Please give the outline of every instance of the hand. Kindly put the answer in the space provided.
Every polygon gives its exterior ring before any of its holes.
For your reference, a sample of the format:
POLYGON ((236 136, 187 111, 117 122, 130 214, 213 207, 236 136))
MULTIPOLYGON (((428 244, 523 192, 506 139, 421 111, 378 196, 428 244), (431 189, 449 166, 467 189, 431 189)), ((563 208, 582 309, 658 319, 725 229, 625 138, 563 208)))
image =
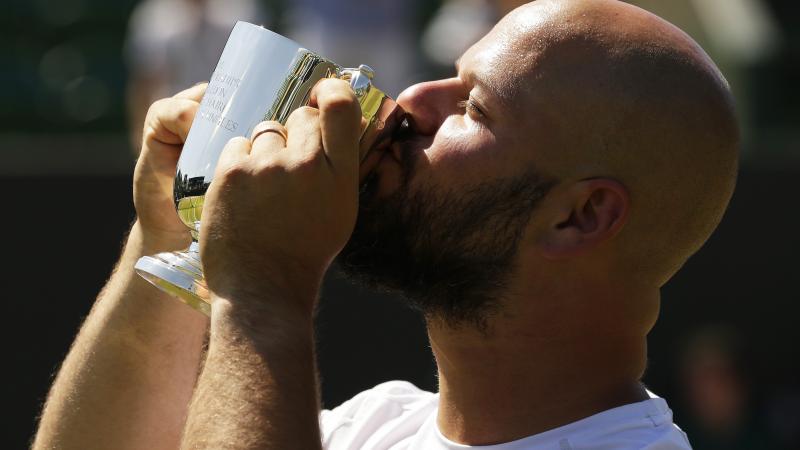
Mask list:
POLYGON ((145 119, 142 148, 134 173, 134 202, 137 213, 137 220, 145 239, 176 249, 186 247, 190 241, 189 229, 180 221, 175 209, 173 197, 173 184, 178 159, 207 84, 203 83, 181 92, 172 97, 156 101, 150 108, 145 119))
POLYGON ((285 129, 287 140, 281 135, 285 128, 276 122, 263 123, 256 127, 256 139, 236 138, 230 141, 221 154, 213 181, 206 195, 200 234, 200 250, 203 257, 206 280, 216 302, 222 298, 233 304, 255 300, 273 311, 298 313, 310 319, 323 275, 351 235, 356 219, 359 175, 358 152, 360 121, 360 107, 349 85, 342 80, 328 79, 320 82, 312 92, 311 106, 297 109, 289 116, 285 129), (258 134, 259 128, 265 126, 279 130, 258 134))

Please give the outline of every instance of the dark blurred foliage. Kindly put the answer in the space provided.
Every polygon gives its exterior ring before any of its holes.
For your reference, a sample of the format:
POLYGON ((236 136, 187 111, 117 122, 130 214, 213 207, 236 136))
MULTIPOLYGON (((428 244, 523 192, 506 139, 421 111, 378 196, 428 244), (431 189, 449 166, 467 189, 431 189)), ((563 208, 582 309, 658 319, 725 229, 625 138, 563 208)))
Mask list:
MULTIPOLYGON (((112 2, 97 0, 5 0, 0 17, 0 54, 4 55, 0 69, 0 132, 37 133, 126 132, 125 104, 126 67, 121 57, 130 14, 138 2, 134 0, 116 0, 112 2)), ((274 17, 272 27, 281 30, 286 0, 261 1, 274 17)), ((416 25, 421 28, 439 2, 431 1, 424 4, 414 16, 416 25)))
MULTIPOLYGON (((796 86, 800 76, 800 6, 795 2, 787 0, 769 0, 765 2, 770 5, 780 26, 783 39, 779 54, 762 66, 754 69, 752 86, 750 86, 751 96, 756 99, 756 128, 784 127, 788 131, 796 135, 800 133, 800 89, 796 86)), ((793 151, 800 153, 800 146, 795 146, 793 151)))
POLYGON ((135 0, 118 0, 111 2, 96 0, 7 0, 0 15, 0 54, 4 55, 0 74, 0 130, 19 132, 43 132, 123 131, 123 96, 126 77, 120 54, 126 30, 127 17, 135 4, 135 0), (81 102, 95 102, 94 109, 81 111, 81 102))

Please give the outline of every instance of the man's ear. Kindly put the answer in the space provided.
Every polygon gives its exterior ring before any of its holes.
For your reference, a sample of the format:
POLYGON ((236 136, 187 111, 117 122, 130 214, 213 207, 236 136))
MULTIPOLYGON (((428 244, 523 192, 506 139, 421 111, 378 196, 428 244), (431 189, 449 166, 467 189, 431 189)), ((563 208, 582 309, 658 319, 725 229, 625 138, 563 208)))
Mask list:
POLYGON ((618 181, 607 178, 594 178, 577 182, 563 193, 563 203, 557 216, 539 240, 539 246, 543 256, 549 259, 563 259, 579 255, 613 238, 622 228, 626 222, 630 206, 630 199, 627 189, 618 181))

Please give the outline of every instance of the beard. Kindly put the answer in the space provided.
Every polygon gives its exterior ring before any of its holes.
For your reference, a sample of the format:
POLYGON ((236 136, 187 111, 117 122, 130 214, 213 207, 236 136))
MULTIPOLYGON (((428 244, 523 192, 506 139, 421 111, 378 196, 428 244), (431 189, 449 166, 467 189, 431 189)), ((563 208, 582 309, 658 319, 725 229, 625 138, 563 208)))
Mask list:
POLYGON ((536 206, 553 184, 543 182, 535 169, 513 178, 480 182, 467 189, 455 189, 444 186, 428 186, 410 193, 409 183, 415 158, 407 151, 402 161, 401 187, 385 199, 375 199, 377 180, 373 174, 361 189, 359 211, 353 234, 339 256, 339 265, 345 276, 371 288, 399 294, 414 308, 422 312, 428 322, 433 319, 450 327, 470 326, 485 332, 490 318, 501 309, 509 278, 514 271, 520 242, 536 206))

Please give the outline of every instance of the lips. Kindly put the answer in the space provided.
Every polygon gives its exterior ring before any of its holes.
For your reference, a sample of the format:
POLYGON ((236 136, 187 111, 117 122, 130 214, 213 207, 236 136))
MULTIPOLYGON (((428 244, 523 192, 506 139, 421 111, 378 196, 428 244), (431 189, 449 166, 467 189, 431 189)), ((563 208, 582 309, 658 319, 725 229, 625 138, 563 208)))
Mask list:
POLYGON ((391 134, 384 134, 384 138, 373 146, 362 161, 360 167, 359 173, 362 184, 369 175, 377 169, 383 162, 384 158, 391 157, 399 166, 403 167, 404 156, 409 149, 405 149, 414 137, 414 132, 409 123, 408 118, 404 115, 399 115, 391 134))

